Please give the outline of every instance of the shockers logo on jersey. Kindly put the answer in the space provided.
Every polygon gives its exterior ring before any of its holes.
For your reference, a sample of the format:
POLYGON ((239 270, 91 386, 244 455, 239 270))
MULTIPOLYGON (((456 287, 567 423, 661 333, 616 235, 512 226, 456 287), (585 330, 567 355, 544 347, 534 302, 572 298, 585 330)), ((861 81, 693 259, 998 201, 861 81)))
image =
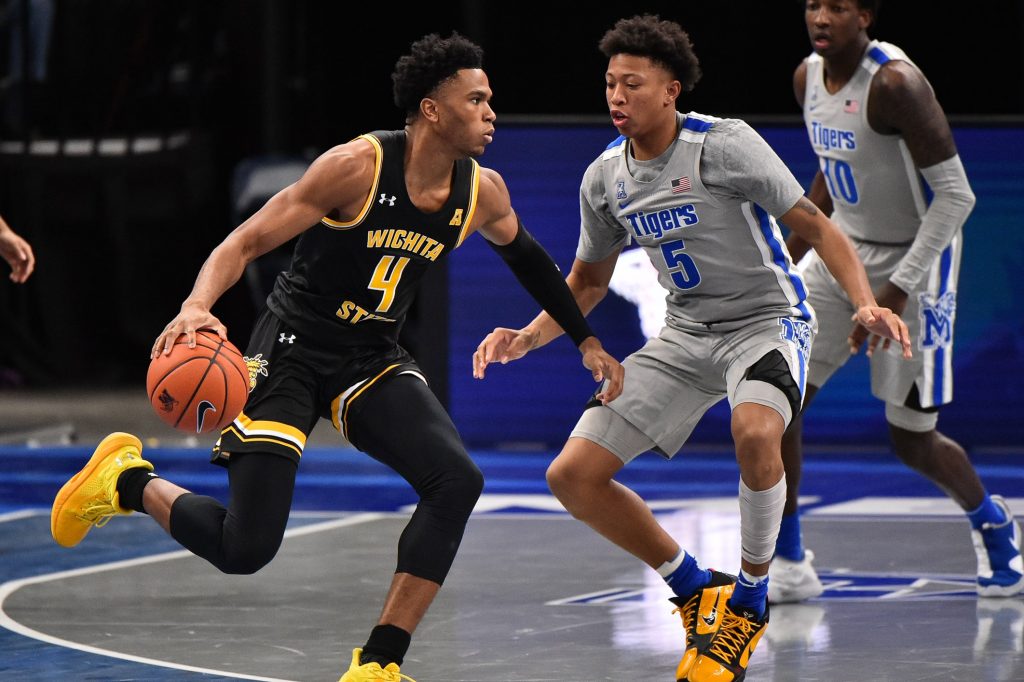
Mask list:
POLYGON ((252 391, 255 386, 259 376, 269 376, 268 367, 268 361, 263 359, 262 352, 252 357, 243 357, 247 367, 249 378, 249 390, 252 391))
POLYGON ((920 347, 925 350, 948 347, 952 342, 956 305, 956 291, 947 291, 937 298, 928 293, 920 293, 919 298, 920 316, 922 328, 920 339, 920 347))

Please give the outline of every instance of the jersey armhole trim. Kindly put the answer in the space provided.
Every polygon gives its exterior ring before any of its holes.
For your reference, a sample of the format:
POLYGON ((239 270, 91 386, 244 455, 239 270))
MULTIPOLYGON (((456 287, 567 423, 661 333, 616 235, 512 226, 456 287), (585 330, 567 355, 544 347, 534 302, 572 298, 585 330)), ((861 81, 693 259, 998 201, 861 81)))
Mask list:
POLYGON ((480 171, 480 167, 474 158, 469 160, 472 162, 472 176, 468 207, 467 206, 466 217, 454 248, 459 247, 467 235, 468 230, 474 217, 478 202, 478 198, 480 171))
POLYGON ((377 192, 382 165, 382 158, 383 154, 380 142, 376 137, 370 134, 365 134, 355 138, 366 140, 374 147, 375 155, 375 165, 373 183, 363 206, 355 218, 350 221, 336 221, 325 216, 321 219, 321 223, 332 229, 349 229, 358 225, 364 220, 369 211, 377 192))

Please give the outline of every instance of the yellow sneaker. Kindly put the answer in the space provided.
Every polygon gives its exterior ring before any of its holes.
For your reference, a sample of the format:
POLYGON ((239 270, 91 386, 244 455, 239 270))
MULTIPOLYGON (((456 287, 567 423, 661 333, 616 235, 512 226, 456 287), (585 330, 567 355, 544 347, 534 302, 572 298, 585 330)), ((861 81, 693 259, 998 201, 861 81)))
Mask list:
POLYGON ((346 673, 340 678, 338 682, 400 682, 404 680, 408 682, 416 682, 411 678, 400 673, 399 666, 393 662, 388 664, 383 669, 376 661, 361 666, 361 648, 355 648, 353 652, 350 667, 346 673))
POLYGON ((103 439, 84 468, 63 485, 54 501, 51 512, 51 534, 57 543, 65 547, 73 547, 81 541, 93 526, 102 527, 115 515, 132 514, 132 510, 120 507, 116 487, 118 476, 127 469, 140 467, 152 471, 154 465, 141 458, 142 445, 138 438, 130 434, 115 432, 103 439))
POLYGON ((744 679, 750 657, 767 628, 769 614, 767 605, 761 620, 753 620, 753 614, 735 612, 726 602, 720 628, 705 652, 698 656, 688 674, 687 681, 692 682, 739 682, 744 679))
POLYGON ((704 653, 721 624, 726 602, 732 593, 736 578, 729 574, 713 570, 711 582, 687 598, 675 597, 669 599, 678 607, 671 613, 679 613, 685 633, 685 650, 676 671, 676 682, 684 682, 697 656, 704 653))

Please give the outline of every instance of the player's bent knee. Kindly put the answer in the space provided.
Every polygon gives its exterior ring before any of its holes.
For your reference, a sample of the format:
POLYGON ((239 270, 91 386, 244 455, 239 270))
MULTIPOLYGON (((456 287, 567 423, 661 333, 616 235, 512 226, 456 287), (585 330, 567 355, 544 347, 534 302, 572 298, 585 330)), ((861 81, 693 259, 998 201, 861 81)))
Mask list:
POLYGON ((215 565, 222 573, 236 575, 250 575, 257 572, 268 564, 276 555, 280 543, 261 544, 242 547, 229 550, 215 565))
POLYGON ((484 481, 483 475, 479 468, 467 458, 462 465, 452 468, 439 488, 437 497, 453 508, 465 510, 467 514, 471 512, 483 491, 484 481))

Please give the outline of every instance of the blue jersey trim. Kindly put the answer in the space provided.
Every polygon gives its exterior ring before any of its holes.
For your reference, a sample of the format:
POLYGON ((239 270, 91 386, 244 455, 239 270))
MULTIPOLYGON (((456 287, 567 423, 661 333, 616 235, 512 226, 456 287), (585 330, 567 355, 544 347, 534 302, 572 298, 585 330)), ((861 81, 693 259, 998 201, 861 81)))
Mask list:
POLYGON ((874 61, 880 65, 884 64, 890 61, 890 57, 880 48, 876 46, 870 49, 867 54, 874 61))
POLYGON ((627 139, 624 135, 619 135, 616 139, 606 146, 605 151, 609 150, 618 146, 627 139))
POLYGON ((754 202, 752 206, 758 221, 759 227, 772 256, 773 263, 786 274, 799 300, 794 307, 800 311, 801 319, 809 321, 813 318, 806 303, 807 291, 802 279, 799 275, 790 270, 784 244, 778 240, 771 227, 770 215, 761 207, 754 202))
POLYGON ((708 131, 713 126, 713 122, 704 121, 696 118, 687 117, 684 121, 682 127, 683 129, 699 133, 703 133, 708 131))
MULTIPOLYGON (((933 405, 938 406, 943 404, 945 366, 947 349, 940 345, 935 350, 933 384, 933 405)), ((938 295, 938 301, 949 290, 948 285, 953 259, 953 248, 952 244, 945 248, 940 257, 940 281, 938 295)))

